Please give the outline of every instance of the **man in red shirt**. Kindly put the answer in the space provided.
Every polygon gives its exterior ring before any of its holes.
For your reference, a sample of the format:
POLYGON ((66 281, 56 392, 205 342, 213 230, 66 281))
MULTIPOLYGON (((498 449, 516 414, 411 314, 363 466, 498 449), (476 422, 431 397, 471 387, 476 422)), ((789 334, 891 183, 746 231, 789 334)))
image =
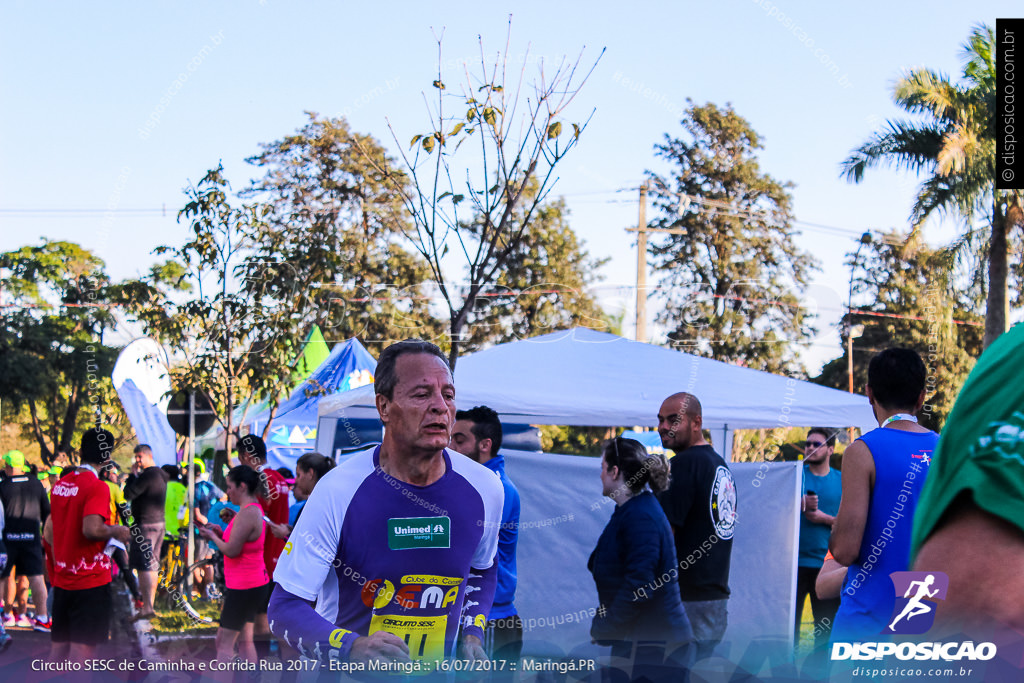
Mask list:
MULTIPOLYGON (((275 524, 288 524, 289 512, 289 487, 283 476, 267 465, 267 449, 263 439, 255 435, 247 435, 240 438, 237 446, 240 463, 259 472, 261 484, 258 499, 266 517, 275 524)), ((268 575, 272 578, 278 559, 288 540, 279 538, 267 530, 264 546, 264 560, 268 575)), ((258 650, 262 650, 266 638, 270 633, 267 612, 271 592, 269 589, 258 611, 254 627, 258 650)))
POLYGON ((92 428, 83 435, 80 446, 81 465, 58 480, 51 491, 51 517, 46 532, 53 551, 53 573, 51 578, 54 590, 51 661, 69 660, 80 661, 91 658, 97 646, 107 641, 110 629, 112 596, 110 590, 112 574, 110 556, 104 551, 113 538, 125 545, 131 536, 128 527, 112 524, 110 490, 98 477, 98 470, 108 463, 114 442, 113 435, 104 429, 92 428))

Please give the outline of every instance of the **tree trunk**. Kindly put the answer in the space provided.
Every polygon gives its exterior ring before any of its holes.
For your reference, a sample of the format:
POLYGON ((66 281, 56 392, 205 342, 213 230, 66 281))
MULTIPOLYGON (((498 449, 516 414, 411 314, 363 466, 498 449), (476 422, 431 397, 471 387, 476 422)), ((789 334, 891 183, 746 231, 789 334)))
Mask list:
POLYGON ((272 408, 268 414, 266 422, 260 436, 265 441, 269 438, 270 430, 274 419, 275 419, 279 404, 272 404, 272 408))
POLYGON ((230 392, 226 401, 227 407, 225 430, 224 451, 215 451, 213 467, 213 472, 211 478, 214 484, 223 490, 226 490, 226 478, 224 472, 224 467, 230 463, 230 457, 233 445, 232 432, 234 427, 233 420, 233 403, 230 398, 230 392))
POLYGON ((456 325, 453 320, 450 330, 451 334, 451 346, 448 359, 449 367, 452 373, 454 374, 454 370, 459 354, 459 343, 457 335, 461 332, 461 323, 456 330, 456 325))
MULTIPOLYGON (((54 444, 55 451, 58 449, 70 449, 77 424, 77 416, 79 412, 83 396, 81 388, 77 384, 71 388, 59 442, 54 444)), ((100 427, 98 419, 96 420, 96 427, 100 427)))
POLYGON ((456 363, 461 351, 461 332, 468 318, 469 312, 475 302, 477 288, 471 287, 470 292, 467 296, 460 311, 450 319, 450 329, 451 349, 449 355, 449 365, 450 371, 454 374, 456 363))
POLYGON ((214 484, 223 490, 226 488, 226 479, 224 473, 224 467, 229 464, 228 448, 227 444, 230 443, 230 437, 226 436, 225 442, 226 446, 224 450, 215 450, 214 458, 212 466, 212 472, 211 479, 214 484))
POLYGON ((54 458, 54 454, 49 447, 46 441, 39 418, 35 401, 28 401, 32 423, 33 433, 40 447, 40 453, 43 463, 48 467, 52 465, 54 458))
POLYGON ((1007 287, 1008 267, 1008 243, 1007 239, 1008 217, 997 192, 994 201, 992 228, 988 259, 988 286, 983 347, 986 348, 1006 331, 1008 312, 1007 287))

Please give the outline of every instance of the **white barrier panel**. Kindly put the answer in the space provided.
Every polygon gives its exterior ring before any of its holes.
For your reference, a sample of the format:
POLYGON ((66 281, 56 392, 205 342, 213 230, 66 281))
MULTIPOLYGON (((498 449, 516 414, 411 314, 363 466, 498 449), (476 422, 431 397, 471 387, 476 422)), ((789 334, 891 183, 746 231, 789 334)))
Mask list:
MULTIPOLYGON (((589 629, 598 596, 586 562, 612 512, 614 503, 601 496, 600 459, 594 458, 503 450, 508 474, 520 492, 522 509, 518 551, 518 582, 516 605, 524 624, 524 652, 537 655, 566 653, 590 642, 589 629)), ((795 590, 798 531, 799 463, 730 463, 737 484, 738 520, 734 539, 730 577, 730 625, 726 638, 736 657, 752 638, 791 638, 795 590)))

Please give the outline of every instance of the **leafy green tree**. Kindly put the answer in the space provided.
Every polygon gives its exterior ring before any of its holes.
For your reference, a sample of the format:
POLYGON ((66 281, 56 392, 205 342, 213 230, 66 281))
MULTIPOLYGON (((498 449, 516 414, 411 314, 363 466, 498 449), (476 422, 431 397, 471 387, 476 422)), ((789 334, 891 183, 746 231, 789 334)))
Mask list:
MULTIPOLYGON (((278 307, 282 292, 274 290, 265 263, 254 257, 256 241, 267 229, 266 221, 272 207, 257 202, 234 206, 229 199, 230 186, 221 166, 208 172, 200 182, 185 189, 187 203, 179 213, 179 220, 188 220, 192 238, 180 247, 159 246, 156 253, 173 255, 171 261, 154 267, 147 279, 124 284, 120 292, 121 299, 151 335, 169 346, 180 363, 171 371, 178 387, 205 392, 211 400, 229 440, 243 422, 236 422, 235 408, 268 399, 274 409, 290 388, 291 364, 299 352, 305 330, 299 327, 287 307, 278 307), (172 280, 173 287, 161 286, 172 280)), ((214 476, 219 478, 227 456, 222 450, 214 464, 214 476)))
POLYGON ((995 191, 996 72, 994 55, 995 43, 994 31, 990 26, 980 25, 974 28, 963 48, 964 66, 961 83, 954 83, 946 75, 924 68, 912 69, 895 83, 893 96, 895 103, 919 119, 888 121, 886 127, 854 151, 842 164, 843 174, 852 182, 859 182, 868 168, 882 164, 927 175, 920 188, 910 217, 914 235, 931 215, 944 213, 954 214, 964 219, 967 229, 961 245, 970 245, 974 222, 984 216, 989 225, 987 244, 987 293, 984 343, 985 347, 1006 330, 1008 311, 1008 257, 1012 229, 1024 226, 1020 191, 995 191))
POLYGON ((430 271, 420 255, 404 248, 412 225, 401 195, 410 191, 400 175, 385 180, 378 168, 392 163, 376 139, 353 132, 345 120, 307 113, 309 121, 292 135, 261 145, 262 151, 247 160, 266 173, 241 195, 260 198, 271 209, 252 234, 252 256, 260 275, 247 280, 247 291, 254 296, 267 298, 289 311, 292 319, 305 330, 318 323, 329 341, 355 336, 372 349, 380 350, 395 340, 411 337, 434 338, 441 330, 441 324, 431 316, 423 284, 430 281, 430 271))
MULTIPOLYGON (((806 438, 809 426, 769 428, 736 430, 734 434, 732 462, 758 462, 796 460, 803 454, 804 448, 802 443, 806 438)), ((834 440, 838 448, 841 436, 834 440)))
POLYGON ((613 438, 618 430, 612 428, 597 426, 590 427, 543 425, 539 427, 541 435, 541 447, 544 452, 575 455, 598 456, 602 453, 602 447, 607 440, 613 438))
POLYGON ((512 256, 556 180, 555 169, 576 145, 587 123, 564 123, 564 116, 591 71, 580 69, 580 60, 560 62, 545 71, 543 63, 535 80, 526 79, 527 54, 520 72, 509 74, 509 37, 505 50, 489 62, 481 44, 479 70, 467 68, 460 84, 442 81, 442 44, 438 39, 438 78, 433 82, 434 98, 428 98, 430 129, 411 138, 412 153, 402 153, 402 169, 373 160, 372 151, 366 155, 401 195, 414 224, 413 245, 426 261, 448 312, 449 358, 453 368, 464 346, 473 342, 465 329, 477 310, 478 299, 496 282, 508 259, 512 256), (453 276, 451 264, 456 258, 464 263, 463 273, 453 276))
POLYGON ((568 223, 569 212, 562 198, 541 204, 520 239, 509 254, 493 285, 479 296, 476 310, 466 327, 470 337, 463 350, 471 350, 486 343, 501 343, 576 326, 582 326, 605 329, 610 324, 589 291, 597 278, 596 272, 608 259, 593 259, 568 223))
POLYGON ((3 276, 6 305, 0 311, 0 393, 18 411, 26 408, 30 419, 26 430, 38 445, 43 462, 50 466, 57 450, 70 451, 82 432, 93 424, 110 424, 121 416, 113 396, 110 375, 119 350, 102 343, 104 333, 114 327, 115 320, 109 309, 110 282, 102 260, 77 244, 65 241, 44 241, 39 246, 27 246, 0 255, 0 272, 3 276))
POLYGON ((722 109, 711 102, 700 107, 691 101, 682 121, 686 137, 665 136, 664 143, 656 146, 656 155, 671 169, 665 174, 647 171, 656 215, 650 227, 672 231, 652 241, 651 250, 667 304, 657 320, 668 327, 669 342, 696 354, 772 372, 796 372, 795 346, 813 333, 798 301, 814 265, 813 257, 795 247, 793 239, 790 183, 781 183, 762 171, 755 155, 763 146, 757 132, 729 105, 722 109))
MULTIPOLYGON (((964 381, 982 350, 983 329, 981 325, 979 290, 964 284, 963 279, 970 272, 951 270, 948 251, 931 249, 912 240, 908 234, 894 231, 883 234, 868 245, 868 253, 854 264, 854 297, 863 302, 852 314, 853 325, 863 325, 863 334, 853 340, 854 368, 854 387, 865 387, 867 380, 867 367, 873 354, 891 346, 915 348, 929 368, 926 389, 928 393, 921 423, 932 429, 941 428, 964 381)), ((848 388, 848 358, 845 351, 849 325, 843 325, 843 355, 827 364, 815 382, 843 390, 848 388)))

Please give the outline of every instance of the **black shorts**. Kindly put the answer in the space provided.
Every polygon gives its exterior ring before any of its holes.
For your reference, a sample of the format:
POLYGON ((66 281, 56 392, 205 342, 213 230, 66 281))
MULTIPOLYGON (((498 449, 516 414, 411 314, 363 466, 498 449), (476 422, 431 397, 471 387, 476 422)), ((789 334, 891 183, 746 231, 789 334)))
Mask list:
POLYGON ((51 640, 55 643, 73 643, 94 646, 108 642, 112 612, 112 595, 109 583, 102 586, 81 590, 66 590, 59 587, 53 587, 53 598, 51 640))
POLYGON ((265 587, 265 593, 262 597, 257 609, 257 614, 267 614, 270 601, 275 584, 272 579, 265 587))
POLYGON ((161 551, 165 529, 165 523, 156 523, 154 524, 142 524, 131 527, 131 537, 129 549, 130 568, 141 571, 157 571, 160 565, 161 551))
POLYGON ((19 576, 39 576, 44 574, 44 564, 41 540, 25 541, 7 540, 7 563, 1 576, 6 579, 14 569, 19 576))
POLYGON ((264 604, 265 597, 269 595, 273 584, 269 583, 265 585, 248 589, 237 589, 225 588, 225 593, 220 620, 220 628, 241 631, 244 624, 254 622, 261 604, 264 604))

